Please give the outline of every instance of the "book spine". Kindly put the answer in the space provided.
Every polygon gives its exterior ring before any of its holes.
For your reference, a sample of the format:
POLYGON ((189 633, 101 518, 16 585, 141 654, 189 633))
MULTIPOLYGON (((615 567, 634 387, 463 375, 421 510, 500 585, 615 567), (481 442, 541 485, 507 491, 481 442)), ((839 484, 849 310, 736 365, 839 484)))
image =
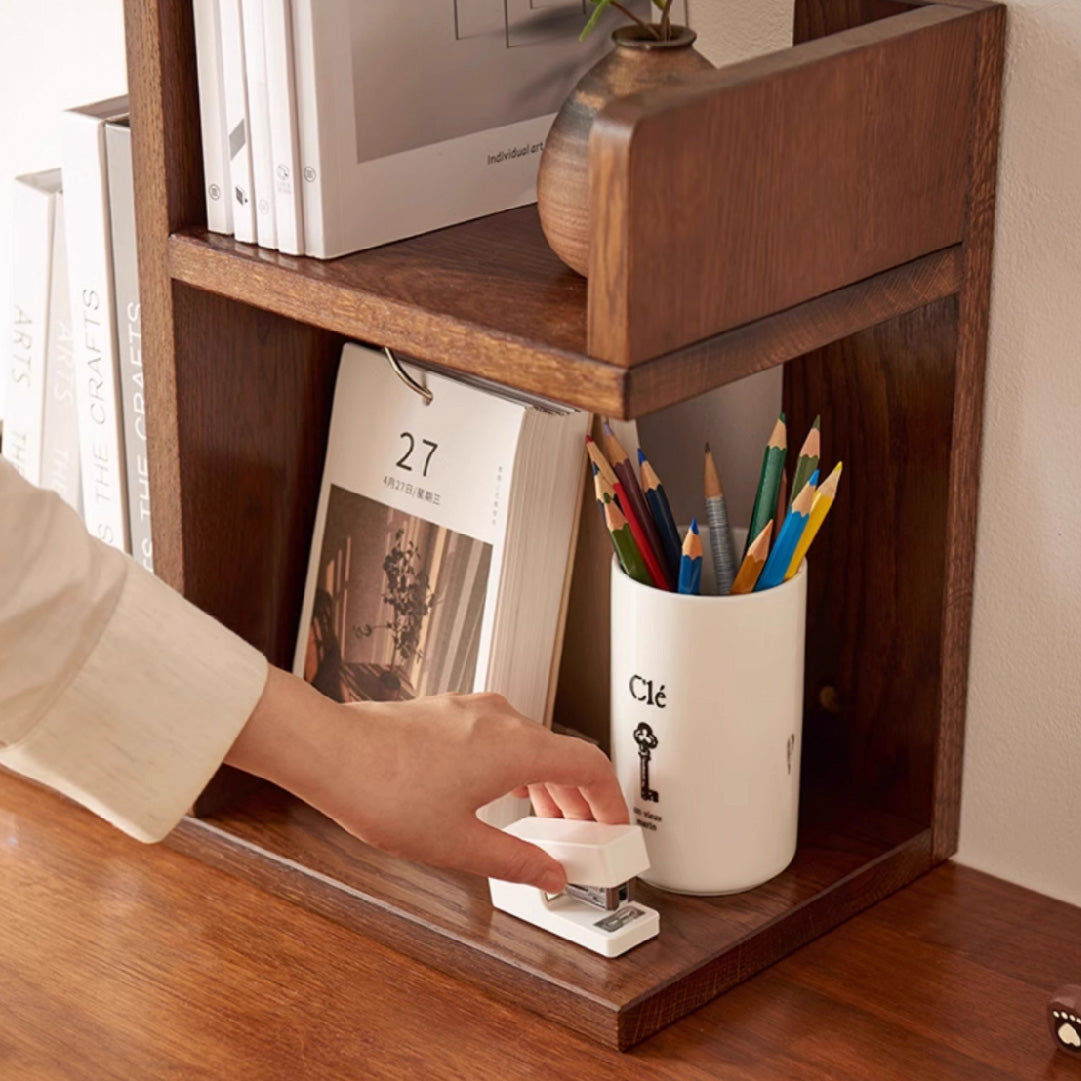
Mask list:
POLYGON ((56 492, 81 515, 83 506, 80 476, 78 427, 68 271, 65 215, 63 193, 57 193, 55 203, 47 349, 41 485, 56 492))
POLYGON ((6 369, 7 397, 3 444, 3 454, 27 480, 36 485, 40 484, 50 269, 54 215, 54 193, 39 189, 30 178, 21 178, 15 181, 12 265, 11 325, 6 369))
POLYGON ((220 16, 219 0, 193 0, 198 82, 207 218, 208 229, 228 235, 233 232, 232 200, 230 194, 229 158, 223 86, 220 16))
POLYGON ((148 570, 153 570, 144 380, 141 347, 141 327, 131 137, 130 127, 125 123, 109 123, 106 128, 106 151, 114 272, 116 319, 118 335, 122 417, 124 432, 125 466, 128 496, 128 518, 132 556, 148 570))
POLYGON ((84 516, 88 530, 102 541, 129 551, 119 390, 119 371, 113 295, 112 263, 103 121, 72 110, 62 115, 62 152, 76 387, 84 516))
POLYGON ((252 187, 252 165, 250 143, 244 48, 240 0, 220 0, 220 19, 224 102, 228 143, 229 171, 234 233, 236 239, 248 243, 256 243, 256 219, 252 187))
POLYGON ((319 116, 317 89, 317 76, 314 59, 314 27, 312 5, 316 0, 293 0, 294 62, 301 178, 300 183, 304 232, 305 254, 323 258, 327 250, 326 243, 321 185, 322 177, 320 157, 319 116))
POLYGON ((274 249, 277 245, 273 158, 271 139, 265 44, 263 0, 241 0, 242 24, 251 152, 253 201, 256 209, 256 231, 258 244, 263 247, 274 249))
POLYGON ((300 185, 298 121, 294 66, 292 0, 264 0, 264 27, 273 175, 278 247, 281 252, 297 255, 304 254, 303 214, 300 185))

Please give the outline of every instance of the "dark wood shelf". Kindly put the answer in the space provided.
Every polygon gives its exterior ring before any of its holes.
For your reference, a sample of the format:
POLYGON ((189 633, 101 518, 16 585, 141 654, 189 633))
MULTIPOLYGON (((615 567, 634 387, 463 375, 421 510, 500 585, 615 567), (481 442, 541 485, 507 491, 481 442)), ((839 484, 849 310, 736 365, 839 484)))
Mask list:
MULTIPOLYGON (((957 849, 1005 12, 986 0, 794 0, 794 46, 665 90, 628 96, 605 109, 590 139, 591 257, 589 284, 562 267, 546 247, 532 206, 328 262, 283 256, 206 232, 191 4, 187 0, 125 1, 136 184, 155 572, 283 666, 292 656, 341 344, 349 336, 613 416, 636 417, 780 364, 789 431, 803 432, 820 413, 827 460, 845 462, 845 490, 816 549, 808 600, 803 781, 806 796, 797 861, 772 883, 742 896, 707 900, 642 893, 662 911, 662 937, 611 963, 491 911, 483 884, 388 861, 280 793, 241 798, 178 830, 173 843, 337 921, 617 1046, 634 1043, 948 857, 957 849)), ((607 657, 600 634, 586 677, 561 679, 560 694, 586 702, 607 657)))
POLYGON ((612 417, 640 416, 778 364, 958 291, 962 275, 959 244, 655 359, 625 368, 586 356, 586 282, 555 259, 544 240, 534 206, 478 220, 330 262, 287 256, 200 229, 172 236, 169 245, 170 270, 175 281, 342 335, 387 346, 436 366, 475 374, 612 417))
POLYGON ((170 845, 229 871, 450 974, 469 979, 490 991, 614 1047, 629 1047, 911 880, 930 867, 930 830, 852 800, 840 805, 832 791, 804 797, 798 853, 787 871, 754 891, 726 897, 702 898, 676 895, 638 883, 635 896, 661 913, 661 934, 613 963, 492 909, 483 879, 434 870, 395 859, 365 845, 299 801, 268 785, 238 806, 210 817, 186 820, 170 839, 170 845))

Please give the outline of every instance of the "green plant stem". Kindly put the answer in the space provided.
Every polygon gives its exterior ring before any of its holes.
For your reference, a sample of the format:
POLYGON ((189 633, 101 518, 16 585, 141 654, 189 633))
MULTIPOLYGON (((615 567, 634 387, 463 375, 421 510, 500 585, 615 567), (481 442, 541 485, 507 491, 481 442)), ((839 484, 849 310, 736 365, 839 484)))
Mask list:
MULTIPOLYGON (((663 40, 660 33, 655 25, 644 21, 617 0, 611 0, 611 6, 615 8, 627 17, 632 20, 658 40, 663 40)), ((671 3, 671 0, 667 0, 668 7, 671 3)))
POLYGON ((671 39, 671 8, 673 0, 664 0, 661 16, 660 28, 661 26, 660 40, 667 41, 671 39))

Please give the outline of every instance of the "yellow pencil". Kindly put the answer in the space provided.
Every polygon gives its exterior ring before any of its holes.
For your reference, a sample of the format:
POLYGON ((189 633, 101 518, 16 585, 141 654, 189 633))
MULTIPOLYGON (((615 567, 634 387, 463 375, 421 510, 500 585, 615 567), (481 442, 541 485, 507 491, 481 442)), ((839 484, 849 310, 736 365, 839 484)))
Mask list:
POLYGON ((765 525, 751 544, 736 576, 730 591, 732 595, 749 593, 753 590, 767 559, 772 537, 772 527, 773 523, 771 518, 765 525))
POLYGON ((616 501, 615 491, 613 487, 605 477, 602 471, 597 470, 593 475, 595 495, 602 509, 607 503, 616 501))
POLYGON ((593 439, 587 435, 586 440, 586 450, 591 460, 596 466, 599 472, 614 490, 617 479, 610 463, 593 439))
POLYGON ((816 492, 808 520, 795 549, 788 569, 785 575, 785 580, 791 578, 799 568, 810 545, 822 524, 833 503, 843 465, 839 461, 829 476, 816 492))

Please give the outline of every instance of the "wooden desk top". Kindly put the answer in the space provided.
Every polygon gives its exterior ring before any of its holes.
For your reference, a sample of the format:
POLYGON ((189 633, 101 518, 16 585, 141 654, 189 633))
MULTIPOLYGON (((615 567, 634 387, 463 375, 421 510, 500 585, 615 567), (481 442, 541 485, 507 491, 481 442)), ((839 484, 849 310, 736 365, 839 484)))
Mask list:
POLYGON ((377 1078, 485 1081, 612 1078, 659 1079, 924 1081, 1081 1078, 1081 1062, 1053 1050, 1043 1016, 1050 993, 1062 983, 1081 982, 1081 910, 949 863, 622 1056, 408 959, 162 846, 142 847, 59 797, 0 774, 0 1075, 6 1081, 119 1081, 196 1078, 289 1081, 377 1078))

